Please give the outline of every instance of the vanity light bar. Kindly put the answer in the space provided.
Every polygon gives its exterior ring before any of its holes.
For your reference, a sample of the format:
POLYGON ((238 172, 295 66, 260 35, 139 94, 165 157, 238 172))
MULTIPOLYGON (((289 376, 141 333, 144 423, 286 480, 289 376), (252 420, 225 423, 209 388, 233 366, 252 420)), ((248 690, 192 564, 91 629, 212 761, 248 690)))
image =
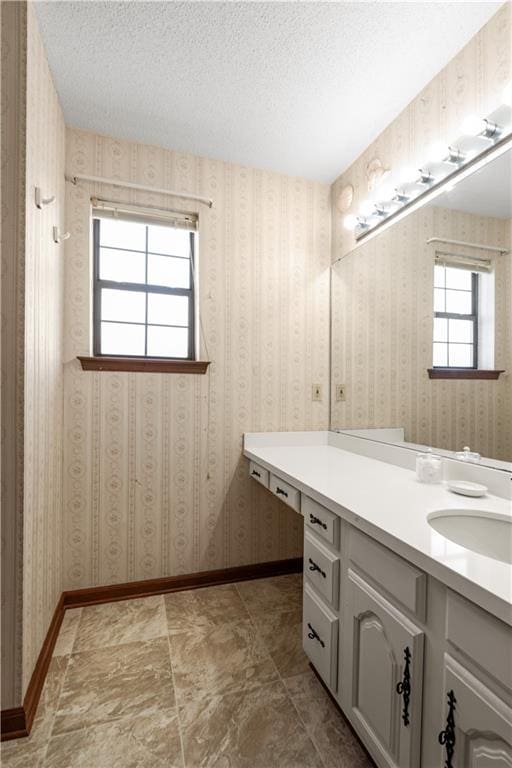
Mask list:
MULTIPOLYGON (((471 115, 464 120, 461 129, 463 134, 456 143, 448 145, 437 143, 430 148, 427 162, 419 169, 407 168, 398 174, 398 181, 376 192, 372 199, 364 200, 360 207, 359 215, 350 214, 343 219, 344 228, 354 232, 356 240, 367 235, 390 219, 396 217, 405 207, 409 208, 416 199, 422 197, 467 166, 472 166, 479 157, 485 154, 512 133, 512 112, 509 108, 508 119, 503 120, 504 126, 491 117, 483 118, 471 115)), ((505 108, 512 107, 512 83, 509 83, 503 93, 502 103, 505 108)), ((503 119, 503 107, 497 110, 499 119, 503 119)))

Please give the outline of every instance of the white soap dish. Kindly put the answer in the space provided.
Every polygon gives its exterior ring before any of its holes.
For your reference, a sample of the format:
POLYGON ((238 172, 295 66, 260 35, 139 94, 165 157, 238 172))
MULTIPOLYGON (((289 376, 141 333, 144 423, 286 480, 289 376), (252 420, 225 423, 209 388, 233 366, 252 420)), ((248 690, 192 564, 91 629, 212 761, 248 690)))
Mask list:
POLYGON ((482 497, 487 493, 488 489, 485 485, 480 484, 468 481, 447 481, 447 487, 455 493, 467 496, 476 497, 482 497))

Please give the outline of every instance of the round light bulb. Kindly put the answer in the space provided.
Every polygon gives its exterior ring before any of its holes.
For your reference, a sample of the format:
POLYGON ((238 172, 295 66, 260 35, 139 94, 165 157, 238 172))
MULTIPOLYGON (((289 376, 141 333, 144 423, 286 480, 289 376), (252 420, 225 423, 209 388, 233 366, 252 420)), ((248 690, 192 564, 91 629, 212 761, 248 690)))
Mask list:
POLYGON ((446 145, 441 142, 435 142, 430 148, 428 154, 428 160, 431 162, 441 162, 447 157, 448 153, 448 149, 446 145))
POLYGON ((463 122, 461 128, 461 133, 468 136, 477 136, 485 132, 487 125, 486 120, 479 117, 475 115, 468 115, 463 122))
POLYGON ((510 81, 505 87, 503 92, 502 99, 503 104, 510 106, 512 106, 512 81, 510 81))
POLYGON ((344 218, 343 223, 344 228, 350 231, 353 231, 357 225, 358 221, 357 217, 353 214, 349 214, 344 218))
POLYGON ((390 201, 394 198, 396 193, 394 184, 387 183, 382 185, 379 189, 379 201, 383 202, 390 201))
POLYGON ((419 178, 419 173, 418 169, 414 166, 407 166, 400 171, 399 177, 399 181, 404 184, 413 183, 419 178))
POLYGON ((359 209, 362 216, 369 216, 375 213, 375 205, 373 201, 369 200, 364 200, 359 209))

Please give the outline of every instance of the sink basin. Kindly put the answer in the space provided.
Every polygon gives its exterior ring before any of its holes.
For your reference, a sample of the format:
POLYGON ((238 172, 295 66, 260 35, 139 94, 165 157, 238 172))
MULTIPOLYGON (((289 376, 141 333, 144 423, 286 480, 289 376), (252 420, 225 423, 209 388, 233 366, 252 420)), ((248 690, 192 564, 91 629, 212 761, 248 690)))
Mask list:
POLYGON ((447 509, 431 512, 427 517, 429 525, 446 538, 453 542, 473 551, 512 565, 512 516, 482 510, 460 509, 447 509))

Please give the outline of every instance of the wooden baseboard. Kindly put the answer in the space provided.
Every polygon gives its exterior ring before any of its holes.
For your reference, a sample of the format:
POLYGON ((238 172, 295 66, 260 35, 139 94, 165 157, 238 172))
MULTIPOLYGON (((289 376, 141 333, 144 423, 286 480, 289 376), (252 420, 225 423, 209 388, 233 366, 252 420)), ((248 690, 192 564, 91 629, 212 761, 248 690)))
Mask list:
POLYGON ((23 706, 1 711, 1 740, 11 740, 29 735, 35 716, 40 697, 65 610, 84 606, 167 593, 248 580, 302 572, 302 558, 288 559, 169 577, 88 588, 63 592, 56 607, 23 701, 23 706))
POLYGON ((274 561, 182 575, 132 582, 68 591, 63 593, 64 607, 71 608, 162 594, 234 582, 302 572, 302 558, 294 558, 284 560, 274 561))

